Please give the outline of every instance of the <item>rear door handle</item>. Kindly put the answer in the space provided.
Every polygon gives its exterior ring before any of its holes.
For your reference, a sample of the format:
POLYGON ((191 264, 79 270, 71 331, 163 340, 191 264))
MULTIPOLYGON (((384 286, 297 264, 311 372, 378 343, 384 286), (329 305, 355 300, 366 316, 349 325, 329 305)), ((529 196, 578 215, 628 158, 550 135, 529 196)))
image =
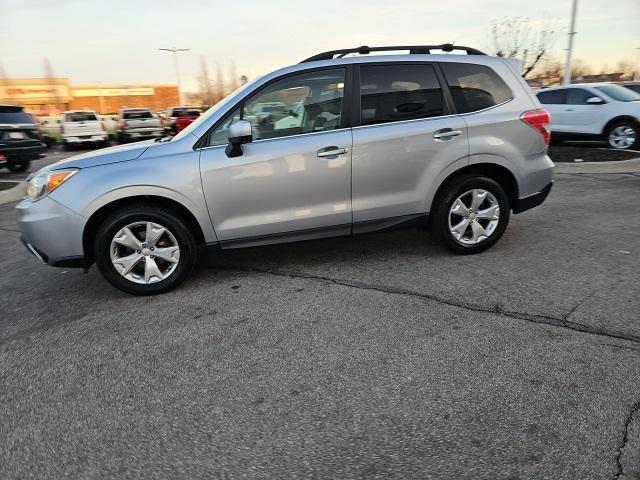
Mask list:
POLYGON ((445 128, 434 132, 433 137, 434 139, 439 140, 446 140, 462 134, 462 130, 454 130, 450 128, 445 128))
POLYGON ((317 157, 336 157, 339 155, 347 153, 349 149, 340 147, 331 146, 327 147, 321 149, 317 151, 317 157))

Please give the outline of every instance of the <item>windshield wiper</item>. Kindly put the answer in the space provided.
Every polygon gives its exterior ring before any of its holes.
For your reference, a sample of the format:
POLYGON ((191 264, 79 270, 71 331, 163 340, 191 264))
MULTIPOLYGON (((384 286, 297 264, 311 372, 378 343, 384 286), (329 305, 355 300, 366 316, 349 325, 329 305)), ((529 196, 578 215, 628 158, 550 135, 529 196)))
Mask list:
POLYGON ((166 135, 168 136, 160 137, 156 138, 155 141, 157 143, 162 143, 170 141, 173 137, 173 135, 166 135))

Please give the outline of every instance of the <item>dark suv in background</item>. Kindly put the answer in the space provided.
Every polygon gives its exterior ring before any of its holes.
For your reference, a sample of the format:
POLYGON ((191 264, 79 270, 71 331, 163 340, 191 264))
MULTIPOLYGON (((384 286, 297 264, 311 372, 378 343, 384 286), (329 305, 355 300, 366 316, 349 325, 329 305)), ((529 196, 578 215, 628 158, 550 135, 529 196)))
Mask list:
POLYGON ((8 105, 0 105, 0 166, 4 166, 13 172, 21 172, 27 170, 31 160, 41 157, 46 146, 42 140, 37 126, 34 120, 30 115, 23 111, 23 107, 8 105))

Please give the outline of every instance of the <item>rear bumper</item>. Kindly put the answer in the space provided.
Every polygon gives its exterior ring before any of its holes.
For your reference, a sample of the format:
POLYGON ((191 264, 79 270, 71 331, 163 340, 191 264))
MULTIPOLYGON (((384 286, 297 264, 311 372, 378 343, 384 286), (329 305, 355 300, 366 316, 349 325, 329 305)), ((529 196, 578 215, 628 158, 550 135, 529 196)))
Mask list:
POLYGON ((552 181, 540 191, 522 198, 518 199, 515 203, 512 208, 515 214, 523 212, 531 209, 543 203, 547 197, 550 192, 554 182, 552 181))
POLYGON ((33 160, 41 157, 46 148, 43 144, 38 146, 20 147, 16 148, 6 147, 0 148, 0 163, 9 163, 17 161, 33 160))
POLYGON ((159 127, 157 129, 149 130, 123 130, 120 134, 124 137, 130 139, 138 139, 151 138, 158 137, 163 135, 163 129, 159 127))
POLYGON ((85 267, 82 240, 82 236, 86 219, 60 204, 47 196, 35 202, 25 199, 16 206, 17 222, 22 234, 22 241, 30 252, 42 262, 52 266, 65 267, 85 267))
POLYGON ((63 135, 62 138, 63 142, 71 144, 88 143, 98 142, 107 140, 108 134, 105 132, 100 134, 82 135, 75 136, 69 135, 63 135))

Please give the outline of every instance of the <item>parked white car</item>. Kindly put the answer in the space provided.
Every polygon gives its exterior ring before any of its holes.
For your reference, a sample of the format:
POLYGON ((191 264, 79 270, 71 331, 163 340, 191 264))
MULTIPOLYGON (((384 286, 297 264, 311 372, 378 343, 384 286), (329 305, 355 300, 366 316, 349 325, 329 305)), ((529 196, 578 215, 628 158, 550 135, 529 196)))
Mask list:
POLYGON ((569 139, 606 140, 611 148, 622 149, 640 146, 640 94, 616 84, 606 83, 593 83, 589 84, 575 84, 538 90, 536 94, 540 102, 551 115, 551 141, 556 144, 569 139))
POLYGON ((74 146, 97 144, 105 147, 108 143, 108 135, 104 124, 99 118, 95 111, 87 110, 75 110, 63 112, 60 131, 64 148, 67 150, 74 146))

